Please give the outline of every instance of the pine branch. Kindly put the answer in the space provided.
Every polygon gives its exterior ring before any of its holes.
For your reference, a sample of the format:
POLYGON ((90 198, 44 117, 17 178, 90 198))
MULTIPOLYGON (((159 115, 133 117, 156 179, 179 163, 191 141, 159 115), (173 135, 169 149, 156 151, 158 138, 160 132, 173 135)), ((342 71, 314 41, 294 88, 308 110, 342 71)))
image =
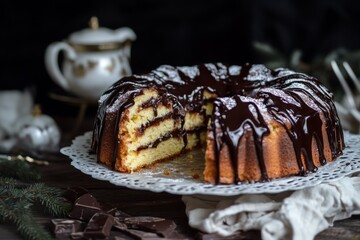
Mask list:
POLYGON ((17 161, 13 160, 13 161, 6 160, 2 160, 1 162, 0 160, 0 176, 5 176, 10 177, 28 182, 32 182, 40 180, 41 176, 39 172, 35 167, 28 163, 23 161, 17 161))
POLYGON ((71 206, 69 202, 65 201, 66 200, 60 197, 61 195, 62 197, 62 191, 56 188, 50 187, 47 186, 42 183, 37 183, 28 187, 27 191, 33 193, 32 198, 33 196, 33 200, 41 203, 41 205, 45 206, 47 211, 51 214, 55 216, 64 216, 70 210, 71 206))
POLYGON ((31 208, 32 204, 25 200, 19 200, 14 203, 9 201, 0 203, 0 210, 1 220, 5 222, 10 222, 15 224, 19 232, 24 238, 29 239, 37 240, 48 239, 52 238, 48 232, 41 226, 35 223, 32 215, 31 208))
POLYGON ((6 177, 2 176, 4 177, 0 177, 0 184, 1 188, 7 189, 6 188, 14 187, 18 182, 16 179, 7 177, 5 176, 6 177))
POLYGON ((19 233, 26 239, 37 240, 48 239, 52 238, 48 231, 34 221, 32 210, 37 204, 43 206, 44 211, 56 217, 63 217, 70 209, 71 204, 62 197, 62 190, 52 187, 47 186, 43 183, 34 183, 41 178, 38 171, 28 163, 23 161, 0 161, 0 222, 7 222, 15 225, 19 233))
POLYGON ((0 177, 0 197, 5 202, 9 199, 13 201, 26 201, 30 203, 39 203, 44 206, 47 211, 52 215, 61 216, 65 215, 70 209, 70 204, 66 200, 62 198, 62 191, 59 189, 53 187, 49 187, 42 183, 37 183, 29 185, 25 188, 22 184, 18 185, 19 181, 13 180, 9 178, 4 178, 0 177))
POLYGON ((38 240, 42 240, 42 239, 46 240, 51 239, 53 238, 48 231, 45 230, 41 225, 34 223, 33 218, 29 215, 30 216, 23 217, 18 221, 16 223, 17 228, 21 235, 27 239, 38 240))

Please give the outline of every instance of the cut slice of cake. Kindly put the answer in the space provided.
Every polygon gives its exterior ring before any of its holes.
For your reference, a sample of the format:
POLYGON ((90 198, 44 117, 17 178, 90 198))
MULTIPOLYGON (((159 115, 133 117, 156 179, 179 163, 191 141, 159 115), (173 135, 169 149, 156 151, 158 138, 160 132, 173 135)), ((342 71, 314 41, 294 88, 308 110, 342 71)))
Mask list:
POLYGON ((109 139, 105 134, 115 134, 116 143, 109 142, 100 148, 100 161, 108 166, 112 166, 117 170, 123 172, 133 172, 145 166, 151 165, 162 160, 165 160, 180 154, 185 145, 182 129, 183 125, 183 113, 177 109, 173 109, 176 104, 174 99, 165 95, 160 95, 158 91, 150 88, 142 90, 134 97, 132 106, 119 113, 118 111, 112 112, 108 111, 105 118, 119 118, 118 132, 112 133, 114 131, 104 131, 101 139, 109 139), (117 150, 115 156, 112 156, 110 149, 114 146, 117 150))

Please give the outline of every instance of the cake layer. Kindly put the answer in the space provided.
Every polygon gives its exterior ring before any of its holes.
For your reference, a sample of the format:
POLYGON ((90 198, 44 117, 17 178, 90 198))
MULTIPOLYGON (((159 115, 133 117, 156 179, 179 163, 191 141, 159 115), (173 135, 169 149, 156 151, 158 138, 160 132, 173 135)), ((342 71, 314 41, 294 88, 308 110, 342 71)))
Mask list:
POLYGON ((202 127, 206 124, 205 121, 206 117, 205 116, 205 112, 199 112, 201 113, 193 112, 186 112, 185 115, 183 128, 187 131, 195 129, 202 127))
MULTIPOLYGON (((139 148, 143 148, 148 146, 155 142, 157 140, 177 130, 181 127, 181 123, 180 120, 178 120, 171 118, 166 118, 150 126, 149 126, 142 131, 142 134, 136 135, 132 138, 130 137, 126 139, 124 139, 124 144, 127 144, 129 151, 135 151, 139 148)), ((127 125, 127 129, 129 128, 127 125)), ((127 130, 122 130, 125 131, 127 130)))
POLYGON ((185 147, 186 150, 191 150, 201 146, 205 146, 206 144, 206 136, 207 132, 205 128, 204 130, 198 129, 194 130, 196 131, 191 131, 187 132, 186 136, 187 140, 187 143, 185 147))
POLYGON ((139 169, 143 167, 152 165, 160 161, 168 160, 180 154, 184 147, 183 137, 173 137, 162 141, 154 147, 147 148, 137 151, 129 151, 126 156, 126 158, 119 156, 117 157, 122 161, 116 161, 115 169, 122 172, 126 172, 130 173, 139 169))
POLYGON ((141 95, 134 97, 134 105, 127 109, 124 113, 127 117, 128 122, 127 125, 127 130, 130 136, 134 138, 141 134, 144 130, 140 130, 144 128, 156 119, 161 119, 169 114, 171 116, 173 113, 172 104, 168 102, 165 106, 159 99, 159 95, 157 91, 152 89, 144 89, 141 95))

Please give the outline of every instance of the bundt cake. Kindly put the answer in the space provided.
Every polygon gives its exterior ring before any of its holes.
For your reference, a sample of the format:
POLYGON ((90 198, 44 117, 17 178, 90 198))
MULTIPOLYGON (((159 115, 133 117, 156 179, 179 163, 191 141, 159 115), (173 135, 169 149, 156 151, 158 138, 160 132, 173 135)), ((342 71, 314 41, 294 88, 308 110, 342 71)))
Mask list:
POLYGON ((343 132, 333 101, 333 95, 315 78, 286 69, 271 70, 262 65, 227 66, 220 63, 185 67, 162 66, 146 74, 130 76, 123 78, 109 88, 99 100, 99 106, 95 121, 91 148, 97 155, 98 162, 106 165, 118 171, 130 173, 160 161, 171 159, 185 151, 193 149, 200 145, 206 146, 204 177, 205 182, 229 184, 250 181, 264 181, 292 175, 303 175, 334 159, 341 154, 344 147, 343 132))

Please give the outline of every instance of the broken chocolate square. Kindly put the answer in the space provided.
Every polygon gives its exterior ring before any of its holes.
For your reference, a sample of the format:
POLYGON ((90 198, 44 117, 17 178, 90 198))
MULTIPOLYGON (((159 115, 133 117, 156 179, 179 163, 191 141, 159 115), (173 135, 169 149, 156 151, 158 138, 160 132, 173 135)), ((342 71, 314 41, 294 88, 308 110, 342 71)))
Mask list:
POLYGON ((176 228, 176 225, 174 221, 156 217, 129 217, 124 219, 124 223, 130 228, 142 230, 150 232, 156 233, 161 236, 165 237, 169 237, 173 233, 176 228))
POLYGON ((123 222, 125 218, 131 217, 130 215, 126 213, 116 209, 115 213, 114 214, 115 219, 116 219, 121 222, 123 222))
POLYGON ((69 217, 81 220, 88 221, 91 219, 94 214, 102 211, 100 203, 99 203, 91 194, 87 193, 81 196, 76 200, 72 209, 69 213, 69 217))
POLYGON ((114 224, 114 218, 112 215, 103 213, 97 213, 93 215, 84 231, 84 237, 87 238, 105 238, 109 236, 110 234, 111 229, 114 224))
MULTIPOLYGON (((73 188, 69 188, 63 196, 68 200, 73 203, 73 209, 67 214, 71 219, 63 219, 65 224, 75 223, 75 224, 81 225, 72 227, 68 226, 54 226, 53 230, 57 238, 68 239, 98 239, 102 238, 111 239, 138 239, 155 240, 164 238, 169 239, 185 239, 183 236, 179 235, 176 229, 176 225, 174 221, 156 217, 132 217, 128 214, 123 212, 112 206, 106 203, 99 201, 85 189, 80 187, 73 188)), ((53 224, 62 222, 59 219, 57 223, 54 218, 53 224)))
POLYGON ((114 207, 107 203, 103 202, 99 202, 100 204, 101 211, 105 213, 110 214, 110 215, 115 216, 115 213, 118 211, 116 207, 114 207))
POLYGON ((72 203, 76 203, 74 202, 81 196, 89 192, 84 188, 80 187, 72 187, 70 188, 66 188, 68 189, 64 192, 63 197, 72 203))
POLYGON ((75 240, 80 239, 84 239, 84 232, 80 231, 82 232, 75 232, 71 234, 71 239, 75 240))
POLYGON ((69 237, 72 233, 80 231, 82 231, 83 227, 84 227, 84 223, 78 220, 66 219, 52 219, 51 222, 51 229, 55 236, 60 237, 69 237))
POLYGON ((114 217, 114 226, 112 226, 120 230, 124 230, 128 229, 127 225, 121 221, 118 221, 120 220, 116 217, 114 217))

